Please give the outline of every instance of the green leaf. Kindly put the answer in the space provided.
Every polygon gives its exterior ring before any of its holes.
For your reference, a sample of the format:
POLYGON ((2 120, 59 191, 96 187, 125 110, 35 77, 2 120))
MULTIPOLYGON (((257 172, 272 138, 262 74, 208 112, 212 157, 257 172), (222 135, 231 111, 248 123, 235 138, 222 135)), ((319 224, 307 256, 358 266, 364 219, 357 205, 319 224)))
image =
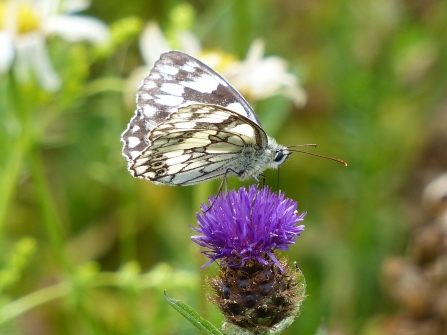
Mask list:
POLYGON ((169 304, 188 320, 201 331, 206 335, 223 335, 215 326, 205 319, 200 316, 197 312, 187 305, 177 300, 174 300, 169 297, 165 291, 164 293, 165 297, 169 304))
POLYGON ((322 319, 316 332, 315 335, 328 335, 328 332, 324 319, 322 319))

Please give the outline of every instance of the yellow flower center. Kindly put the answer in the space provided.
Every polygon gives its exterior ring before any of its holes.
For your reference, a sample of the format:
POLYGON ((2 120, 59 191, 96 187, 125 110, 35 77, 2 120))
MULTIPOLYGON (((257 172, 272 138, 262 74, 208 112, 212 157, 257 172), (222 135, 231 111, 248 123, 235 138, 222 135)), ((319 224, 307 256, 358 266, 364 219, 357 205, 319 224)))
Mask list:
MULTIPOLYGON (((20 4, 16 7, 15 14, 15 24, 17 28, 17 34, 24 34, 38 29, 40 25, 40 19, 34 9, 31 5, 24 4, 20 4)), ((7 11, 7 4, 4 2, 0 2, 0 29, 4 29, 7 18, 4 16, 9 15, 9 11, 7 11)))
POLYGON ((235 55, 227 53, 217 50, 203 50, 197 57, 206 63, 218 72, 222 73, 230 66, 238 61, 235 55))

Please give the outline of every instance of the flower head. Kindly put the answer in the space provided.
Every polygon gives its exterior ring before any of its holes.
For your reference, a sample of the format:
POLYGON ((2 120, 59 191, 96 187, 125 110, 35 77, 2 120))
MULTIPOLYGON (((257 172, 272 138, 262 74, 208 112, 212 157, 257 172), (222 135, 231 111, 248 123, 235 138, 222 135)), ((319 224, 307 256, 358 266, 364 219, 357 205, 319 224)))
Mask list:
POLYGON ((61 85, 61 79, 53 67, 49 55, 46 44, 46 36, 57 35, 70 42, 88 41, 96 44, 105 43, 109 38, 109 32, 107 26, 96 18, 73 14, 89 7, 89 1, 79 0, 29 0, 19 1, 7 0, 0 3, 0 74, 6 73, 15 65, 15 74, 21 82, 25 82, 35 74, 39 83, 47 91, 57 91, 61 85))
POLYGON ((287 71, 287 64, 285 60, 278 56, 264 56, 265 43, 261 40, 257 39, 252 42, 244 60, 233 64, 227 68, 223 74, 240 92, 240 93, 250 101, 258 101, 279 94, 283 95, 294 103, 296 107, 301 107, 305 105, 307 101, 307 95, 300 83, 299 78, 295 75, 287 71))
POLYGON ((246 98, 251 102, 256 102, 280 94, 290 100, 298 107, 304 106, 307 100, 307 96, 297 76, 287 71, 287 62, 279 56, 264 56, 264 41, 255 39, 251 44, 244 60, 240 60, 234 55, 217 50, 204 50, 198 37, 184 27, 188 25, 182 25, 180 30, 177 23, 173 25, 175 29, 169 29, 165 35, 156 22, 150 22, 142 32, 139 43, 141 54, 145 65, 134 70, 129 77, 128 86, 129 95, 133 97, 136 88, 140 86, 141 78, 147 75, 161 53, 171 50, 180 50, 197 58, 212 68, 216 70, 225 78, 246 98))
POLYGON ((202 212, 196 215, 200 226, 192 229, 203 235, 191 237, 192 241, 210 250, 202 252, 212 260, 203 266, 207 266, 217 259, 223 264, 236 268, 245 266, 247 261, 254 260, 264 265, 275 264, 282 270, 281 265, 273 254, 275 250, 287 250, 289 245, 294 243, 304 229, 304 225, 296 225, 304 219, 305 213, 297 214, 297 203, 290 199, 284 197, 283 193, 274 193, 268 187, 258 190, 253 184, 249 189, 243 188, 209 198, 210 207, 203 203, 201 208, 202 212))

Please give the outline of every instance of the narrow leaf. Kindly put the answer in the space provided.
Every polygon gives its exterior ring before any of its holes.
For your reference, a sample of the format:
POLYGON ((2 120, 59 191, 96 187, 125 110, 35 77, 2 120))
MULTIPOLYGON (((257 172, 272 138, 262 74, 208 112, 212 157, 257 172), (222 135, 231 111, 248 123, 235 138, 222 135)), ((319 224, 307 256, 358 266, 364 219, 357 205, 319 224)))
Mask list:
POLYGON ((320 323, 316 333, 314 334, 317 335, 328 335, 328 331, 324 320, 323 318, 320 323))
POLYGON ((205 319, 200 316, 197 312, 187 305, 177 300, 174 300, 169 297, 165 291, 164 293, 165 297, 169 304, 188 320, 201 331, 206 335, 223 335, 214 325, 205 319))

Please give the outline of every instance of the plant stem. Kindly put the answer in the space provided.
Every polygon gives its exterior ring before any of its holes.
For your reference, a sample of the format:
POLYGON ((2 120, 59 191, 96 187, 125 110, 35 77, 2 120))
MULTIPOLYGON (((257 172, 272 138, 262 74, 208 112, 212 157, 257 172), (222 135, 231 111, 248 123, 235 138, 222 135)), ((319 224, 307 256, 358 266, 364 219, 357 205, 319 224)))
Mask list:
POLYGON ((22 314, 31 309, 43 304, 62 297, 68 294, 71 288, 65 283, 60 283, 53 286, 44 288, 16 300, 6 305, 0 309, 0 324, 4 323, 22 314))

